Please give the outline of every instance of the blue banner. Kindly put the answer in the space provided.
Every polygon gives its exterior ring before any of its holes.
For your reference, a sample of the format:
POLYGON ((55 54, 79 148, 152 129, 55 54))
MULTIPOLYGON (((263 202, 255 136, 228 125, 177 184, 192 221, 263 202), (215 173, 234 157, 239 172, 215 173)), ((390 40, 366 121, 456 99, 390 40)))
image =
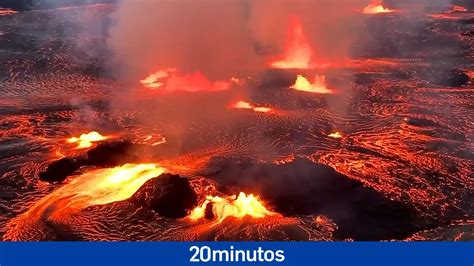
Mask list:
POLYGON ((474 247, 473 242, 304 242, 144 242, 140 243, 122 242, 52 242, 14 243, 2 242, 0 246, 0 266, 28 265, 45 266, 72 266, 79 265, 83 266, 108 265, 118 266, 125 265, 136 266, 147 265, 189 265, 198 264, 213 265, 217 264, 248 265, 254 264, 265 265, 359 265, 369 266, 394 265, 421 265, 472 266, 474 262, 474 247))

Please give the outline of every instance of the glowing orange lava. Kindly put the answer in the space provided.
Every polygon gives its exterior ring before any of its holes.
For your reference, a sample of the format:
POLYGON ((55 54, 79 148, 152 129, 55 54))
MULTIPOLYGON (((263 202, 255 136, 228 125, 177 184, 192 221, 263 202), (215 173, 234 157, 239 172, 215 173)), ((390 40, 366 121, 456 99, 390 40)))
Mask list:
POLYGON ((272 111, 272 109, 268 107, 256 106, 248 102, 244 101, 238 101, 234 103, 229 105, 229 108, 244 109, 248 109, 257 112, 261 112, 266 113, 272 111))
POLYGON ((292 17, 289 29, 287 42, 285 46, 285 53, 281 59, 270 64, 272 68, 291 69, 305 69, 310 68, 311 63, 311 59, 313 52, 311 47, 304 33, 303 27, 302 23, 298 17, 292 17))
POLYGON ((9 15, 10 15, 18 13, 18 12, 11 9, 5 8, 0 8, 0 16, 9 15))
POLYGON ((262 218, 266 216, 270 216, 277 215, 277 213, 268 210, 258 196, 251 194, 247 195, 241 191, 238 196, 235 195, 223 198, 218 196, 207 196, 206 199, 202 205, 195 208, 188 217, 192 220, 198 220, 205 217, 205 211, 208 204, 212 204, 212 212, 218 223, 220 223, 229 217, 244 218, 242 217, 248 216, 255 218, 262 218))
POLYGON ((144 144, 148 145, 155 146, 166 143, 166 138, 160 135, 155 135, 151 134, 143 137, 142 138, 137 140, 136 143, 144 144))
POLYGON ((86 199, 86 206, 95 205, 101 205, 113 202, 120 201, 130 198, 145 182, 164 173, 165 169, 153 163, 146 163, 142 164, 126 164, 118 167, 94 170, 86 173, 73 180, 67 185, 69 189, 64 189, 79 198, 86 199))
POLYGON ((341 133, 337 131, 329 134, 328 135, 329 137, 336 138, 341 138, 343 137, 342 133, 341 133))
MULTIPOLYGON (((16 218, 14 223, 10 226, 21 228, 22 224, 28 224, 40 219, 47 213, 51 219, 60 220, 68 217, 81 210, 94 205, 102 205, 128 199, 147 181, 160 175, 166 171, 166 169, 150 162, 143 164, 126 164, 118 167, 92 170, 74 178, 69 182, 38 201, 24 213, 16 218)), ((15 234, 15 228, 12 228, 11 234, 15 234)))
POLYGON ((200 72, 196 72, 189 74, 180 74, 173 68, 166 68, 168 69, 163 69, 151 74, 144 79, 139 82, 146 87, 152 89, 160 89, 160 91, 166 91, 170 92, 175 91, 185 91, 189 92, 206 91, 218 91, 227 90, 229 87, 231 82, 233 82, 237 79, 233 79, 230 81, 211 81, 205 76, 200 72))
POLYGON ((164 83, 159 81, 170 76, 171 73, 176 71, 176 69, 172 68, 168 68, 170 69, 166 69, 160 70, 152 74, 151 74, 144 79, 140 81, 145 87, 152 88, 158 88, 163 87, 164 83))
POLYGON ((78 137, 73 137, 68 139, 67 142, 70 143, 77 143, 78 146, 75 148, 79 149, 88 148, 92 146, 93 142, 97 142, 105 140, 111 138, 108 136, 103 136, 99 133, 95 131, 93 131, 88 133, 82 134, 78 137))
POLYGON ((466 12, 469 10, 465 8, 466 7, 455 5, 453 5, 452 8, 451 12, 466 12))
POLYGON ((384 7, 382 1, 380 0, 373 0, 370 4, 363 9, 363 13, 366 14, 372 14, 387 13, 391 13, 396 11, 388 8, 386 8, 384 7))
POLYGON ((468 9, 462 6, 455 5, 451 5, 451 10, 438 14, 427 14, 427 16, 433 18, 437 19, 441 19, 456 20, 464 18, 472 18, 472 14, 471 16, 469 12, 468 14, 468 9))
POLYGON ((316 75, 313 83, 307 80, 304 76, 300 75, 298 75, 294 85, 291 86, 291 88, 296 90, 314 93, 318 93, 327 94, 332 93, 332 91, 328 89, 326 84, 325 77, 326 76, 322 76, 316 75))

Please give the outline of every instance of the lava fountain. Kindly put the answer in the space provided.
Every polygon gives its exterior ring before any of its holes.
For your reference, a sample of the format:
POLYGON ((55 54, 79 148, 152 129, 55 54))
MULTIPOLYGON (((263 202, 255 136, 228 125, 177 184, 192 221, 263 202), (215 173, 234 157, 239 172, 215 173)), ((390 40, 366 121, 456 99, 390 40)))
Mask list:
POLYGON ((291 88, 296 90, 314 93, 328 94, 332 93, 332 91, 328 89, 326 83, 325 76, 322 76, 316 75, 314 80, 313 83, 307 80, 304 76, 300 75, 298 75, 294 85, 291 86, 291 88))
POLYGON ((193 92, 204 91, 222 91, 228 89, 232 81, 211 81, 204 75, 200 72, 196 72, 189 74, 185 74, 179 73, 173 68, 165 68, 157 71, 149 75, 144 79, 140 80, 140 82, 144 87, 152 89, 160 89, 160 91, 168 91, 166 92, 181 91, 193 92))
POLYGON ((165 79, 170 76, 170 74, 176 71, 176 69, 172 68, 168 68, 170 69, 163 69, 151 74, 144 79, 139 82, 145 86, 145 87, 154 89, 155 88, 159 88, 165 85, 164 82, 159 81, 165 79))
POLYGON ((271 63, 270 65, 272 68, 289 69, 305 69, 310 68, 311 63, 311 59, 313 52, 311 47, 304 33, 302 22, 297 16, 291 18, 287 40, 283 57, 281 59, 271 63))
POLYGON ((385 7, 384 8, 382 1, 373 0, 368 6, 367 6, 363 9, 363 13, 366 14, 372 14, 387 13, 391 13, 396 11, 385 7))
POLYGON ((239 196, 235 195, 223 198, 218 196, 207 196, 206 199, 202 205, 195 208, 188 217, 192 220, 195 221, 206 217, 206 210, 209 204, 212 204, 212 213, 217 222, 220 223, 229 217, 244 218, 242 217, 248 216, 254 218, 263 218, 267 216, 273 216, 278 214, 268 210, 258 196, 251 194, 246 194, 240 191, 239 196))
POLYGON ((104 136, 99 133, 95 131, 91 132, 82 134, 78 137, 72 137, 67 140, 68 143, 77 143, 77 149, 82 149, 91 147, 93 144, 93 142, 98 142, 112 138, 109 136, 104 136))

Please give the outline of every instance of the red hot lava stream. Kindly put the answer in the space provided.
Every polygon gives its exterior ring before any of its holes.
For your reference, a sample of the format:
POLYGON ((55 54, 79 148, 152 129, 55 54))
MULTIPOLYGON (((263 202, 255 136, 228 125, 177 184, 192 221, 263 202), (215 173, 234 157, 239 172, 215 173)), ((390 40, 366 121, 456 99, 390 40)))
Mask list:
POLYGON ((7 230, 4 239, 16 239, 16 229, 29 228, 24 224, 34 223, 40 219, 47 211, 49 217, 55 220, 60 220, 74 213, 90 206, 107 204, 128 199, 147 181, 160 175, 167 170, 154 163, 144 163, 142 164, 125 164, 119 167, 100 169, 88 171, 73 179, 68 183, 44 197, 30 207, 29 210, 11 221, 7 226, 7 230))

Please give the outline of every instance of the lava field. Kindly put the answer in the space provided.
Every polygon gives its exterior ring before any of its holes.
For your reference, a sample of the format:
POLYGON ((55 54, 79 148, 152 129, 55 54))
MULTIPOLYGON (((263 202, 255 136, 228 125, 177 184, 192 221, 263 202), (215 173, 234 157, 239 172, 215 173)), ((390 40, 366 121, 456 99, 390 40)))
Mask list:
MULTIPOLYGON (((305 42, 306 20, 293 16, 289 23, 287 49, 298 49, 278 58, 252 75, 213 80, 198 72, 191 74, 182 69, 169 68, 149 69, 136 80, 124 79, 114 62, 109 39, 118 4, 103 2, 95 4, 23 9, 0 8, 0 238, 4 241, 123 241, 264 240, 307 241, 474 240, 474 7, 448 4, 436 9, 428 5, 420 14, 410 14, 402 7, 377 14, 357 13, 363 31, 357 38, 347 57, 338 61, 310 62, 304 58, 313 49, 305 42)), ((269 52, 261 47, 261 54, 269 52)))

